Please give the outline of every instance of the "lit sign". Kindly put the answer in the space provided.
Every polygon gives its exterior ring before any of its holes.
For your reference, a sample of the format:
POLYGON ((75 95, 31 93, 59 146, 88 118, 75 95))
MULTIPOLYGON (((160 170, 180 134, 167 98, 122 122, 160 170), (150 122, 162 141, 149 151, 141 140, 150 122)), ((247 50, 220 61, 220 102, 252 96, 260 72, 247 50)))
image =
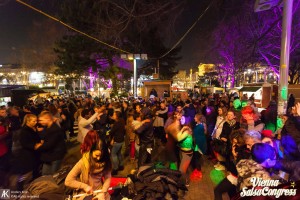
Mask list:
POLYGON ((44 80, 45 74, 42 72, 31 72, 29 75, 29 83, 34 84, 39 84, 43 82, 44 80))

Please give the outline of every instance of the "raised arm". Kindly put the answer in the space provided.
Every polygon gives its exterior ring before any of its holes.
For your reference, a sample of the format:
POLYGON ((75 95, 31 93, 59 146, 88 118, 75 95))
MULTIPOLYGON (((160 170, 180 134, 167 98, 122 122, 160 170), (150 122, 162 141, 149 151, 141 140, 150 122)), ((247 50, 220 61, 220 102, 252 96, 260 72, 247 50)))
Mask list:
POLYGON ((95 114, 91 116, 88 120, 80 120, 80 122, 79 123, 84 126, 86 126, 93 123, 96 119, 99 114, 100 116, 100 114, 96 112, 95 114))

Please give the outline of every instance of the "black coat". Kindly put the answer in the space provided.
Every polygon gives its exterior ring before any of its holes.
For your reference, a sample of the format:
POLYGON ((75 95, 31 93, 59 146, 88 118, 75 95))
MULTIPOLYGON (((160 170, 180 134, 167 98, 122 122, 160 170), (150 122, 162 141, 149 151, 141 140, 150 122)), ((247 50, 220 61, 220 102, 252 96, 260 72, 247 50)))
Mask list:
POLYGON ((50 162, 63 159, 66 152, 66 145, 64 139, 64 133, 62 129, 55 123, 53 123, 50 128, 46 128, 43 133, 44 144, 39 148, 39 150, 41 154, 41 161, 46 162, 50 162))
POLYGON ((300 119, 297 117, 292 116, 290 117, 289 117, 287 121, 286 121, 284 126, 283 126, 281 134, 284 135, 291 135, 292 137, 298 146, 300 143, 300 134, 299 125, 300 125, 298 120, 300 119))
POLYGON ((292 181, 300 181, 300 161, 299 161, 282 160, 278 161, 277 160, 276 166, 275 164, 274 169, 279 170, 281 170, 285 172, 289 173, 289 179, 292 181))
POLYGON ((10 125, 9 131, 13 132, 21 128, 21 118, 17 116, 10 116, 8 117, 10 125))
POLYGON ((125 132, 126 134, 125 127, 125 123, 123 119, 119 119, 121 120, 115 122, 113 125, 112 129, 111 129, 110 134, 111 138, 115 141, 114 142, 120 143, 124 142, 125 132))
POLYGON ((20 150, 18 150, 12 154, 11 167, 11 169, 12 173, 21 174, 23 174, 32 171, 36 165, 37 164, 39 163, 39 154, 37 150, 34 150, 35 144, 40 142, 39 134, 32 129, 27 126, 24 126, 24 128, 23 126, 18 134, 18 138, 16 138, 20 143, 20 150))
POLYGON ((228 143, 229 141, 229 137, 232 131, 235 130, 239 129, 240 127, 239 121, 238 123, 237 121, 234 125, 230 126, 230 125, 227 121, 225 122, 224 122, 221 134, 220 133, 220 138, 226 138, 228 143))
POLYGON ((136 130, 136 134, 138 134, 140 139, 140 143, 142 144, 149 145, 153 144, 154 139, 153 130, 153 122, 151 119, 151 122, 149 122, 145 123, 136 130))

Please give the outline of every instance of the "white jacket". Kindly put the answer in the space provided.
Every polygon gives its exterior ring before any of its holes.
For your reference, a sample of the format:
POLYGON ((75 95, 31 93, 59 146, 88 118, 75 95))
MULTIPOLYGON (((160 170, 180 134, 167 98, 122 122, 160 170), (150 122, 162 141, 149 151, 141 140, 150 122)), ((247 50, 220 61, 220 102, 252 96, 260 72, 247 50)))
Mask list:
POLYGON ((222 131, 224 122, 227 121, 224 119, 226 118, 222 116, 218 116, 217 119, 215 126, 214 133, 215 133, 214 137, 218 139, 219 139, 220 135, 222 131))
POLYGON ((164 114, 168 112, 168 108, 167 106, 164 110, 160 110, 156 112, 157 116, 155 118, 153 125, 155 127, 164 127, 164 119, 158 116, 160 114, 164 114))
POLYGON ((93 128, 92 124, 96 119, 98 115, 98 113, 95 113, 95 114, 88 119, 88 120, 82 117, 79 118, 78 127, 78 132, 77 141, 81 143, 83 143, 83 141, 88 131, 92 130, 93 128))

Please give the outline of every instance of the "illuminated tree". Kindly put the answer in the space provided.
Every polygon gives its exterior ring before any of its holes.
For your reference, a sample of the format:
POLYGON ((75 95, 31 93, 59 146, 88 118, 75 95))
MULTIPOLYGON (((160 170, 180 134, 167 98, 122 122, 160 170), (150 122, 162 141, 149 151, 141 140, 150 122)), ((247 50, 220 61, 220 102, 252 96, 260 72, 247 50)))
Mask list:
MULTIPOLYGON (((281 47, 282 21, 282 8, 276 7, 274 9, 267 11, 257 13, 250 18, 249 19, 250 25, 247 31, 251 32, 255 40, 254 39, 253 51, 257 53, 258 60, 264 64, 266 64, 277 74, 279 74, 280 54, 281 47)), ((296 54, 296 50, 300 48, 300 1, 295 1, 293 9, 293 17, 291 37, 290 52, 291 61, 296 54)), ((292 68, 294 66, 289 66, 292 68)))
POLYGON ((298 50, 299 51, 295 51, 292 56, 290 60, 289 75, 289 84, 299 84, 300 82, 300 51, 298 50))
MULTIPOLYGON (((210 61, 217 64, 219 72, 225 84, 230 77, 231 86, 237 85, 236 82, 242 79, 241 75, 245 68, 254 68, 259 65, 268 66, 278 75, 279 69, 281 37, 282 27, 281 29, 282 13, 282 8, 276 7, 270 10, 258 13, 254 13, 253 8, 253 1, 247 0, 242 2, 243 3, 226 10, 224 16, 212 33, 212 47, 209 51, 210 57, 210 61)), ((296 1, 294 5, 291 41, 290 55, 292 61, 296 55, 296 51, 300 46, 300 2, 296 1)), ((290 83, 297 80, 299 74, 298 65, 292 62, 290 64, 290 83)), ((236 3, 234 1, 230 1, 232 6, 236 3)))
MULTIPOLYGON (((153 66, 153 62, 157 63, 157 57, 168 50, 164 45, 163 40, 163 36, 168 36, 172 29, 177 17, 181 12, 185 1, 173 0, 156 0, 152 1, 142 0, 127 1, 97 0, 64 0, 61 6, 62 10, 60 15, 61 19, 77 29, 82 31, 100 40, 130 52, 137 53, 147 53, 150 59, 141 66, 143 70, 149 69, 149 66, 153 66)), ((75 70, 81 73, 92 67, 93 71, 98 72, 101 77, 105 76, 101 66, 96 60, 100 58, 106 61, 110 69, 114 69, 114 67, 121 67, 113 62, 113 58, 122 52, 118 50, 112 49, 98 42, 74 32, 69 32, 58 44, 56 51, 59 57, 58 62, 60 69, 60 73, 75 70), (90 45, 83 45, 81 40, 90 45)), ((161 71, 164 77, 171 76, 178 59, 175 54, 179 51, 176 50, 161 61, 161 71)))

